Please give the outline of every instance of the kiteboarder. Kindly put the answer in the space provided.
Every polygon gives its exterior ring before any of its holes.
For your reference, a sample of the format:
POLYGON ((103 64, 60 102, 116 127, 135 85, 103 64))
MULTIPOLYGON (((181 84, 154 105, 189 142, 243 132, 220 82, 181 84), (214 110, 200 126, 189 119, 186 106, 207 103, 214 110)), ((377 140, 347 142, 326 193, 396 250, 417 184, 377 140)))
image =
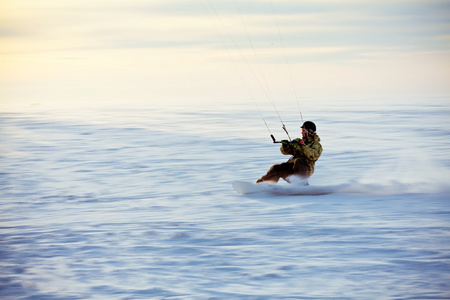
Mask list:
POLYGON ((319 158, 322 152, 322 147, 320 143, 320 139, 316 132, 316 127, 314 123, 310 121, 305 121, 301 127, 302 129, 302 139, 298 138, 291 141, 285 140, 281 141, 281 146, 280 150, 283 155, 293 155, 287 162, 275 165, 270 168, 266 175, 262 176, 256 183, 260 183, 264 182, 275 183, 281 178, 290 183, 289 177, 293 175, 297 176, 305 180, 309 178, 313 174, 315 163, 319 158))

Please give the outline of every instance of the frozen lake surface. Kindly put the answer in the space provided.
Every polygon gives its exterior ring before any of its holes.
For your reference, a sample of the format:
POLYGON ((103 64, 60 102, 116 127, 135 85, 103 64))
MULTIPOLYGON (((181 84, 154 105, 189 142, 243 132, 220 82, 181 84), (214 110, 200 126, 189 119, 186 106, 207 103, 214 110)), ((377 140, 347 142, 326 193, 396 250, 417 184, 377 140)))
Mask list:
MULTIPOLYGON (((287 160, 273 144, 259 114, 251 103, 224 103, 169 106, 136 105, 63 109, 33 106, 17 111, 9 110, 1 113, 0 194, 1 198, 0 281, 0 298, 5 299, 450 299, 450 101, 446 99, 426 99, 410 102, 376 98, 370 105, 360 105, 358 101, 340 101, 317 105, 310 103, 303 115, 316 123, 324 150, 310 185, 352 186, 352 191, 319 196, 277 196, 266 194, 238 195, 230 185, 236 180, 256 181, 273 164, 287 160)), ((289 111, 291 105, 278 107, 292 137, 300 135, 298 111, 289 111)), ((277 139, 285 139, 279 121, 270 107, 261 109, 277 139)))

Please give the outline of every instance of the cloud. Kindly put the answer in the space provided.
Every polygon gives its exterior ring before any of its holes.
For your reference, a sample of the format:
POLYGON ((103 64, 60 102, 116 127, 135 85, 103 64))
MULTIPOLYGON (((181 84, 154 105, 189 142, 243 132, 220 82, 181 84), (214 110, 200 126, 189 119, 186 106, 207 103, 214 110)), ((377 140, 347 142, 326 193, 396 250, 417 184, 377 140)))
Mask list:
POLYGON ((116 48, 205 47, 218 47, 222 43, 232 44, 229 37, 233 38, 242 49, 250 48, 246 29, 256 48, 268 49, 280 45, 280 37, 286 48, 360 47, 361 49, 371 47, 398 47, 400 51, 448 47, 448 42, 434 38, 447 34, 450 26, 446 16, 450 5, 444 1, 378 1, 374 2, 346 1, 258 1, 250 0, 238 2, 242 18, 233 1, 217 1, 203 0, 195 2, 179 1, 148 1, 138 0, 127 2, 114 0, 103 3, 80 1, 65 1, 63 5, 59 1, 42 0, 39 5, 28 3, 30 7, 25 12, 19 13, 14 26, 5 27, 0 33, 0 37, 27 37, 30 41, 30 49, 44 50, 84 48, 116 48), (226 38, 220 40, 219 34, 226 38))
MULTIPOLYGON (((64 80, 78 79, 83 83, 86 76, 94 83, 96 78, 103 82, 120 82, 117 78, 130 78, 139 83, 139 89, 145 90, 148 84, 147 78, 157 78, 155 87, 170 86, 161 83, 161 79, 177 82, 177 87, 210 86, 211 90, 220 89, 219 85, 235 80, 236 74, 230 75, 230 65, 236 64, 238 69, 245 69, 244 55, 251 65, 256 64, 253 46, 263 67, 267 69, 267 76, 283 90, 281 68, 288 58, 304 89, 323 90, 323 86, 346 89, 395 89, 393 82, 401 82, 401 89, 411 89, 412 83, 418 87, 428 85, 427 90, 440 89, 450 78, 442 66, 448 65, 450 45, 448 35, 450 24, 448 17, 449 5, 447 1, 427 0, 366 1, 354 0, 333 1, 329 0, 239 0, 239 11, 230 0, 201 0, 192 2, 177 0, 115 0, 105 1, 69 0, 14 1, 8 0, 6 4, 8 13, 1 24, 0 37, 0 62, 7 71, 0 72, 0 78, 10 78, 12 73, 17 82, 24 79, 37 81, 44 77, 49 85, 56 77, 64 95, 64 80), (67 61, 67 57, 80 59, 67 61)), ((244 76, 252 77, 244 71, 244 76)))

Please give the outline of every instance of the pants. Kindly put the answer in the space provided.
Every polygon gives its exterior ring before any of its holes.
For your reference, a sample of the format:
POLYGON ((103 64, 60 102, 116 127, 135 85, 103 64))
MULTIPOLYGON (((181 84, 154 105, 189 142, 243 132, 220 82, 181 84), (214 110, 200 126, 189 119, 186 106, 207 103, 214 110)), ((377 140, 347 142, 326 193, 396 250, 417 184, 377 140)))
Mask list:
POLYGON ((308 164, 302 159, 298 158, 292 163, 287 162, 285 163, 275 165, 270 168, 266 175, 262 176, 257 182, 258 183, 265 181, 271 181, 276 183, 281 178, 290 183, 288 177, 295 175, 305 179, 309 178, 312 174, 312 169, 309 164, 308 164))

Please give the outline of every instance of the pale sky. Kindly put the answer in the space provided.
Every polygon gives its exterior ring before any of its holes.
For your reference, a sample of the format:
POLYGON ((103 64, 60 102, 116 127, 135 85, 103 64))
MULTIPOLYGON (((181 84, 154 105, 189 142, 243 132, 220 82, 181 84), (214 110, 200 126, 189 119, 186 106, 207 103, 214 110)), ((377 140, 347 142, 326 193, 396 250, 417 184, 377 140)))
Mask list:
POLYGON ((22 102, 27 103, 102 101, 148 101, 153 102, 231 99, 264 98, 266 93, 261 83, 265 78, 270 92, 277 101, 294 97, 381 95, 418 95, 429 96, 450 94, 450 0, 235 0, 113 0, 103 1, 81 0, 3 0, 1 4, 0 33, 0 94, 2 103, 22 102))

